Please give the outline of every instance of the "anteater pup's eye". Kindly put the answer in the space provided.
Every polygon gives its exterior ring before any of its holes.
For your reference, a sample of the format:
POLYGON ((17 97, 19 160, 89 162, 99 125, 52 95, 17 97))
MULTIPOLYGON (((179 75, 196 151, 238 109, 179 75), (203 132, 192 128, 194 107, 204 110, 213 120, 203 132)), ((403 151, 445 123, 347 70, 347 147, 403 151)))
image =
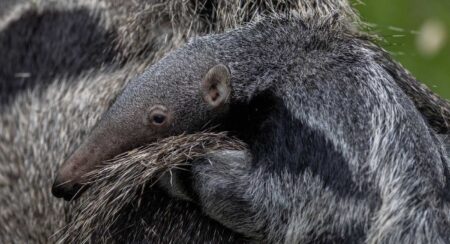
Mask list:
POLYGON ((158 125, 162 125, 166 120, 166 115, 157 113, 154 114, 153 113, 151 119, 153 124, 158 125))
POLYGON ((168 124, 169 119, 169 115, 170 115, 168 110, 165 106, 161 105, 155 105, 150 109, 149 114, 148 121, 151 125, 159 127, 160 126, 162 126, 168 124))

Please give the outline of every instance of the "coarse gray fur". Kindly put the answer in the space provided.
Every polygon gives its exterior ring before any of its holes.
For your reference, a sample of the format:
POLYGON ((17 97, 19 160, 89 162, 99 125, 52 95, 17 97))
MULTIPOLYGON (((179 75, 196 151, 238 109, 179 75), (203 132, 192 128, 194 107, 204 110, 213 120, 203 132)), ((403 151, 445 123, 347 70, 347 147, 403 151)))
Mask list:
MULTIPOLYGON (((344 235, 352 232, 352 224, 361 223, 367 236, 366 242, 439 240, 439 228, 430 225, 440 222, 436 214, 443 213, 442 217, 448 216, 448 208, 440 199, 435 201, 438 206, 428 208, 427 200, 434 198, 433 191, 445 184, 441 171, 449 167, 440 165, 446 158, 436 159, 442 153, 441 142, 436 141, 434 132, 428 128, 416 109, 420 108, 424 117, 439 130, 448 124, 448 105, 428 91, 404 92, 411 97, 407 97, 401 89, 408 91, 409 87, 416 87, 415 80, 396 79, 384 66, 386 61, 397 72, 402 69, 382 58, 385 54, 366 41, 335 26, 352 26, 340 18, 322 22, 327 19, 304 15, 303 21, 310 27, 312 34, 320 33, 328 45, 343 44, 334 35, 349 41, 349 49, 331 49, 340 53, 357 50, 351 57, 373 57, 368 64, 357 63, 362 66, 354 73, 371 79, 335 90, 339 92, 333 93, 330 87, 323 87, 342 75, 328 74, 320 88, 330 93, 299 94, 329 102, 320 104, 320 111, 308 104, 309 98, 301 105, 312 110, 298 110, 298 95, 281 89, 283 101, 295 119, 307 120, 308 126, 325 133, 333 145, 345 154, 356 182, 363 183, 367 181, 371 188, 387 204, 369 208, 364 207, 365 200, 341 199, 325 187, 321 187, 321 180, 305 171, 301 179, 293 179, 285 174, 270 177, 270 181, 259 188, 257 181, 246 180, 249 157, 246 152, 219 152, 209 160, 217 163, 207 166, 205 162, 199 162, 193 173, 198 173, 195 183, 202 196, 204 212, 235 230, 258 240, 316 242, 325 241, 331 230, 344 235), (258 189, 250 192, 254 197, 252 202, 258 214, 249 219, 234 219, 232 222, 224 217, 222 210, 242 210, 241 208, 230 208, 234 202, 219 202, 220 204, 212 205, 218 198, 213 193, 232 179, 233 187, 236 181, 243 184, 235 189, 219 189, 230 190, 233 195, 241 196, 243 186, 250 186, 243 190, 258 189), (272 217, 266 209, 272 210, 272 213, 277 213, 276 198, 266 199, 278 193, 298 211, 288 212, 291 217, 286 225, 283 220, 280 225, 278 216, 272 217), (371 118, 362 122, 361 127, 349 128, 350 122, 344 119, 342 124, 336 123, 333 116, 345 116, 349 113, 371 118), (371 110, 352 102, 358 98, 368 101, 376 97, 376 101, 371 110), (236 221, 259 221, 254 223, 267 223, 268 218, 275 221, 269 225, 236 225, 236 221), (367 99, 357 92, 357 98, 350 96, 347 92, 364 88, 369 92, 367 99), (199 173, 205 172, 219 180, 212 182, 199 173), (416 172, 413 163, 430 171, 416 172), (374 159, 370 165, 358 164, 364 159, 374 159), (405 228, 405 226, 418 227, 414 224, 423 224, 424 229, 405 228), (415 203, 413 197, 423 194, 424 198, 415 203), (402 169, 409 166, 411 169, 401 176, 402 169), (433 185, 428 181, 431 176, 438 181, 433 185), (350 102, 339 106, 333 102, 350 102), (226 203, 227 209, 216 209, 226 203), (289 185, 291 182, 300 184, 299 187, 289 185), (230 155, 227 161, 222 155, 230 155), (223 169, 234 169, 225 173, 223 169), (411 101, 416 101, 416 108, 411 101)), ((1 118, 0 169, 3 187, 0 187, 2 199, 0 201, 3 207, 0 216, 2 223, 12 223, 0 227, 0 234, 5 242, 46 242, 57 226, 60 227, 70 221, 70 208, 66 206, 66 212, 62 213, 63 203, 55 201, 49 193, 54 168, 82 141, 99 118, 123 83, 143 68, 134 63, 118 68, 116 66, 83 73, 74 78, 51 79, 50 86, 40 92, 26 90, 15 98, 1 118), (10 220, 17 213, 25 213, 20 219, 10 220)), ((194 230, 183 232, 186 227, 173 229, 171 224, 180 223, 193 224, 201 214, 188 203, 168 201, 169 209, 164 209, 153 220, 155 222, 145 223, 146 230, 158 227, 160 220, 168 229, 162 237, 158 232, 154 236, 144 236, 156 242, 170 242, 181 236, 195 240, 198 237, 186 236, 186 233, 201 233, 194 230), (188 206, 194 216, 179 210, 188 206), (177 214, 166 215, 178 209, 177 214)), ((230 33, 229 39, 259 26, 272 27, 270 20, 230 33)), ((307 70, 295 79, 315 74, 315 69, 307 70)), ((210 29, 193 30, 189 35, 195 36, 196 33, 208 33, 210 29)), ((215 40, 215 36, 193 42, 188 48, 203 41, 215 40)), ((224 237, 220 230, 210 237, 219 240, 224 237)), ((317 1, 305 1, 306 4, 316 2, 316 5, 308 11, 316 14, 317 1)), ((239 67, 234 66, 230 73, 239 74, 239 67)), ((177 35, 167 45, 184 38, 177 35)), ((328 18, 335 9, 325 8, 328 18)), ((305 37, 294 31, 292 38, 305 37)), ((282 28, 275 32, 281 36, 285 34, 282 28)), ((257 176, 260 171, 252 172, 250 176, 257 176)), ((173 46, 162 48, 161 54, 173 46)), ((244 78, 256 73, 249 72, 244 78)), ((301 19, 291 23, 295 26, 301 19)), ((255 86, 255 92, 262 87, 255 86)), ((255 56, 247 56, 254 61, 255 56)), ((440 225, 444 229, 446 223, 440 225)))

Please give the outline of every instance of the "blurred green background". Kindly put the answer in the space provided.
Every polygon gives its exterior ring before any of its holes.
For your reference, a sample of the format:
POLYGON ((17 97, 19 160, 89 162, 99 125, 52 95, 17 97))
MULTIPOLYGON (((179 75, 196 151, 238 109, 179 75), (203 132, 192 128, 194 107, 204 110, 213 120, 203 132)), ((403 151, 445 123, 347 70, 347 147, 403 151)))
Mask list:
POLYGON ((379 43, 394 56, 393 57, 401 63, 409 70, 420 80, 433 90, 445 98, 450 99, 450 0, 355 0, 355 6, 360 12, 362 19, 370 24, 370 29, 384 39, 379 43))

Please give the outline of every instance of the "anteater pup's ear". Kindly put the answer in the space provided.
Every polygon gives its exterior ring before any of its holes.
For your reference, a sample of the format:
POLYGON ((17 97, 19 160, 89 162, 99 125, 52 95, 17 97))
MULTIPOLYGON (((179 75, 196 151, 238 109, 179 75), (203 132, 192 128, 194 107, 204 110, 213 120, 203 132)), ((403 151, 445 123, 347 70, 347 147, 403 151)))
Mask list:
POLYGON ((211 107, 215 108, 219 107, 227 102, 229 98, 231 91, 230 77, 230 73, 227 67, 222 64, 218 64, 210 69, 205 76, 202 82, 202 94, 203 98, 211 107))

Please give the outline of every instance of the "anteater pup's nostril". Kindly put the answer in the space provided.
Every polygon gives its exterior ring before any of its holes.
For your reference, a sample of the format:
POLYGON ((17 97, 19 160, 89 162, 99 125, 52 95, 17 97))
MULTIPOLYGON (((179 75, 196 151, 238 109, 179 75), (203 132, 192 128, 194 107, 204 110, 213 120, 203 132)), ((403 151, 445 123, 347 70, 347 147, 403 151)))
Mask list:
POLYGON ((60 181, 56 180, 55 181, 52 187, 52 193, 55 197, 59 198, 63 198, 64 200, 69 201, 77 198, 83 190, 81 184, 67 183, 61 183, 60 181))

